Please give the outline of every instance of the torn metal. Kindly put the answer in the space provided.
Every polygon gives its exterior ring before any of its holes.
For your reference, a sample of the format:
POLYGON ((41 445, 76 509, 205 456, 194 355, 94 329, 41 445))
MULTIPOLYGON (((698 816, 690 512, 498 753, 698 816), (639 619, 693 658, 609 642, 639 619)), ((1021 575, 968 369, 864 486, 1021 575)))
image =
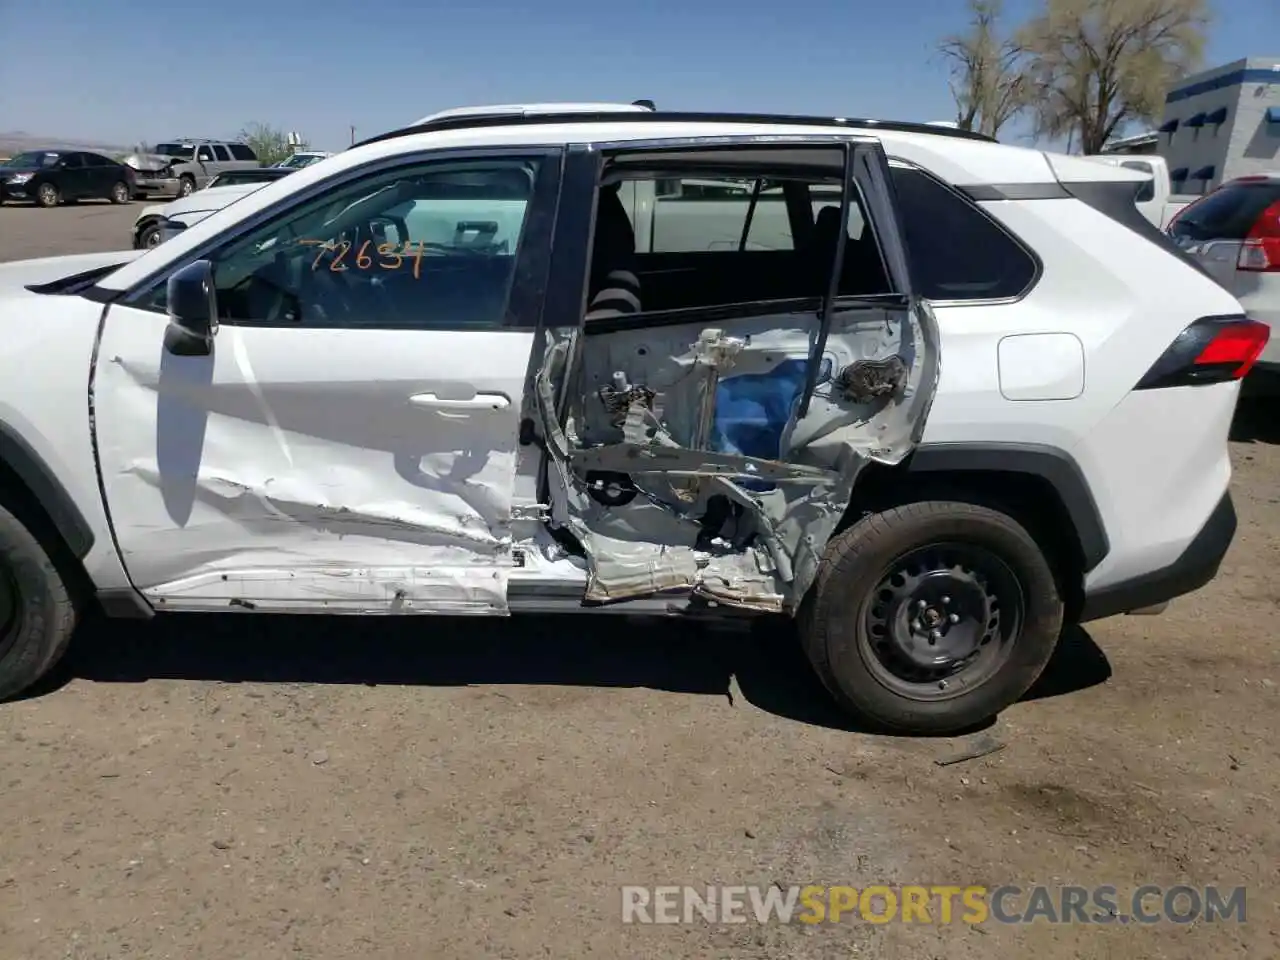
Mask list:
POLYGON ((938 375, 932 317, 924 304, 834 308, 815 373, 812 313, 786 313, 735 320, 733 337, 718 327, 694 323, 591 335, 577 330, 547 331, 543 361, 535 377, 537 415, 547 451, 551 525, 571 535, 587 558, 587 601, 608 602, 679 589, 710 603, 761 611, 793 610, 815 576, 821 553, 848 508, 859 472, 870 462, 896 464, 912 450, 938 375), (800 412, 807 382, 815 383, 806 414, 800 412))

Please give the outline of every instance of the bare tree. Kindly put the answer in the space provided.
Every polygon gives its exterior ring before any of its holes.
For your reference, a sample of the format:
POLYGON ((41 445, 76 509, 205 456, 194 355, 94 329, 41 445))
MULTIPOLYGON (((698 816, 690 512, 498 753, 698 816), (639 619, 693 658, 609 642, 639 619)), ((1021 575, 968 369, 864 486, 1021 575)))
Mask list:
POLYGON ((969 0, 969 25, 964 33, 947 36, 940 42, 938 50, 949 62, 951 75, 949 83, 957 109, 957 124, 961 129, 978 131, 994 137, 1002 127, 1026 105, 1027 82, 1022 70, 1023 52, 1015 39, 1001 33, 1002 0, 969 0))
POLYGON ((292 155, 294 148, 290 145, 288 134, 282 130, 263 123, 251 123, 240 131, 239 139, 251 147, 263 165, 268 166, 285 159, 292 155))
POLYGON ((1129 121, 1153 121, 1161 112, 1166 88, 1198 64, 1210 18, 1208 0, 1046 0, 1045 10, 1019 31, 1018 42, 1027 52, 1027 73, 1033 85, 1038 133, 1056 137, 1069 137, 1085 155, 1095 153, 1129 121))

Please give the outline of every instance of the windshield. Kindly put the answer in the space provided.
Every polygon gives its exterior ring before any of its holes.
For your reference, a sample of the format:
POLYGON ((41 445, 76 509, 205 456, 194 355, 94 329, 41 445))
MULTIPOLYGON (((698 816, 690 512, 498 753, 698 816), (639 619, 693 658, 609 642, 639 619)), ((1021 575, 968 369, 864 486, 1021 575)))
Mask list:
POLYGON ((278 176, 263 170, 255 171, 240 171, 224 173, 213 178, 207 187, 236 185, 254 183, 263 183, 277 179, 278 176))
POLYGON ((173 157, 181 159, 190 159, 194 154, 194 146, 174 143, 163 143, 157 145, 152 152, 158 155, 173 157))
POLYGON ((51 166, 59 159, 60 154, 56 152, 33 151, 19 154, 4 162, 2 166, 10 168, 35 168, 51 166))
POLYGON ((322 158, 315 155, 299 154, 295 154, 279 164, 280 167, 294 169, 301 168, 316 162, 322 158))

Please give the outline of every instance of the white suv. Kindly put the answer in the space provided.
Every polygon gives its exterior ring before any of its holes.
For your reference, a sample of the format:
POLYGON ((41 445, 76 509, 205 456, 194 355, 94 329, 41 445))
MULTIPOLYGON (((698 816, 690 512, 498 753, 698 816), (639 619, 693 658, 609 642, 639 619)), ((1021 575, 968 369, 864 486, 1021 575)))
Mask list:
POLYGON ((0 693, 24 690, 56 662, 87 599, 116 616, 188 611, 505 615, 543 610, 795 618, 813 667, 839 703, 884 727, 915 732, 955 731, 990 717, 1022 696, 1048 661, 1064 623, 1156 606, 1211 579, 1235 531, 1226 438, 1242 377, 1268 334, 1135 210, 1138 172, 1007 145, 945 127, 868 121, 649 112, 627 109, 447 116, 378 137, 251 193, 146 252, 36 260, 0 267, 1 385, 0 693))

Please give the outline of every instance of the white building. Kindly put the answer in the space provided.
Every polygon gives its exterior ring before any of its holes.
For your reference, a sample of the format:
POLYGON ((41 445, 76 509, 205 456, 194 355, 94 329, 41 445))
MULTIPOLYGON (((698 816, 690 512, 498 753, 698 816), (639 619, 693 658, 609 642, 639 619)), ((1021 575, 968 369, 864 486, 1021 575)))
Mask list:
POLYGON ((1201 194, 1227 180, 1244 175, 1280 171, 1280 57, 1249 57, 1188 77, 1167 93, 1162 123, 1158 128, 1158 153, 1168 161, 1175 193, 1201 194))

